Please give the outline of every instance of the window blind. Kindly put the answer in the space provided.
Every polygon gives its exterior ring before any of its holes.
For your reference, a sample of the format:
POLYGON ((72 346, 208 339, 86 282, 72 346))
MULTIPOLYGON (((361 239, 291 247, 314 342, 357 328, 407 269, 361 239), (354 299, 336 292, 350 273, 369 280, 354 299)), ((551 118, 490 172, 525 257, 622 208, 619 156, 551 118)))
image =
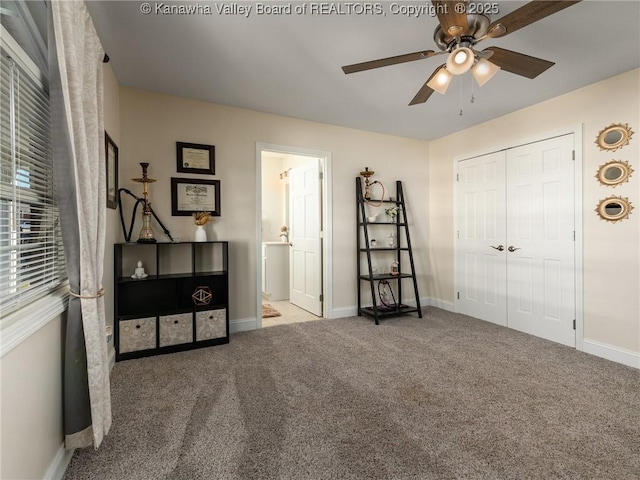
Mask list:
POLYGON ((0 311, 2 317, 56 288, 66 276, 63 248, 56 200, 50 137, 51 133, 48 88, 46 82, 26 70, 4 45, 0 49, 0 311))

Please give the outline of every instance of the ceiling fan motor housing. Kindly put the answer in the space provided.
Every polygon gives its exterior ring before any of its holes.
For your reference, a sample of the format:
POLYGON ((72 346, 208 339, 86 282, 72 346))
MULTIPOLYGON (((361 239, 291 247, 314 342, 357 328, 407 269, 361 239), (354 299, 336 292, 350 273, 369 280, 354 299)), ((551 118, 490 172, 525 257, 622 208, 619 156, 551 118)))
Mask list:
POLYGON ((490 20, 487 16, 479 14, 467 14, 468 27, 466 31, 463 35, 458 37, 448 34, 439 24, 434 31, 434 41, 440 50, 445 51, 452 51, 457 45, 471 47, 481 38, 487 33, 490 24, 490 20))

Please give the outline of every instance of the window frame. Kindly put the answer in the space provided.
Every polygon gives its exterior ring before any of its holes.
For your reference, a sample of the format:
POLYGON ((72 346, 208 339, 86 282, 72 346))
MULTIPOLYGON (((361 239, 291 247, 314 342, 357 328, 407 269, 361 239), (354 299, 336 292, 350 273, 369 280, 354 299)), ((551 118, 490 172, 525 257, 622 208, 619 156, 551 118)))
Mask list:
MULTIPOLYGON (((7 313, 0 311, 0 358, 44 326, 64 313, 68 306, 69 290, 65 265, 58 265, 61 271, 58 284, 49 288, 43 288, 42 292, 28 300, 24 305, 18 305, 9 309, 7 313)), ((12 59, 20 68, 22 74, 27 74, 38 84, 48 83, 46 76, 29 57, 4 27, 0 23, 0 38, 2 49, 8 53, 12 59)))

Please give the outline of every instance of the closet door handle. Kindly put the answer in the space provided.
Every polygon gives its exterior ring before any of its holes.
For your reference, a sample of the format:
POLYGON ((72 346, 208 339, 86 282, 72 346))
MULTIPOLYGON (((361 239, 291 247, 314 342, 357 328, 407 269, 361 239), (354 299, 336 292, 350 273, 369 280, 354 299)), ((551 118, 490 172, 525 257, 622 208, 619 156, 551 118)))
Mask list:
POLYGON ((505 246, 501 245, 496 246, 490 245, 490 247, 499 251, 503 251, 505 246))
POLYGON ((515 251, 520 249, 520 247, 509 246, 508 249, 509 252, 515 252, 515 251))

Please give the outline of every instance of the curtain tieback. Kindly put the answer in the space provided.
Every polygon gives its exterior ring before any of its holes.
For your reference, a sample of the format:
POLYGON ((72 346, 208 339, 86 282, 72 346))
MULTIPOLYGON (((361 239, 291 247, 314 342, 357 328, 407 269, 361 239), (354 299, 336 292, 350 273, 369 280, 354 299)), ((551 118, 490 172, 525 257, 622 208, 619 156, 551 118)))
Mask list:
POLYGON ((77 294, 70 290, 69 294, 76 298, 85 299, 93 299, 102 297, 105 293, 105 289, 101 288, 95 295, 83 295, 77 294))

